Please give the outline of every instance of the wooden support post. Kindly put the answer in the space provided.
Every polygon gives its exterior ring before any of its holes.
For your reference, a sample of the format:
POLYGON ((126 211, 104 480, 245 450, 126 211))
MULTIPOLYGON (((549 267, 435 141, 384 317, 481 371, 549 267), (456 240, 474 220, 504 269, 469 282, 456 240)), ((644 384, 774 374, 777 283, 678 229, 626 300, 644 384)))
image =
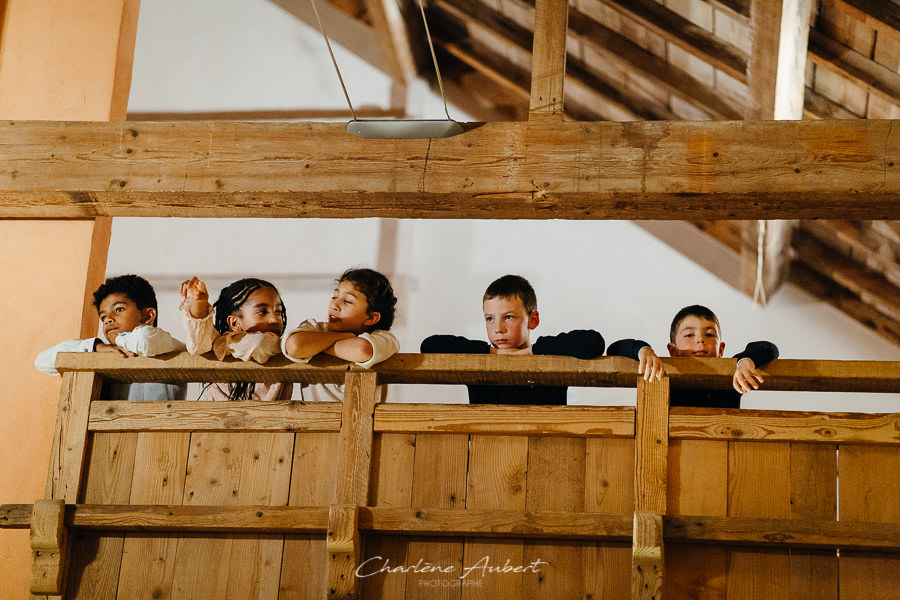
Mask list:
POLYGON ((346 374, 338 455, 338 465, 335 497, 337 504, 330 507, 326 549, 328 553, 327 568, 328 598, 343 599, 358 598, 360 583, 353 573, 359 564, 361 549, 361 541, 358 527, 359 507, 367 504, 369 488, 374 438, 374 412, 377 401, 377 373, 352 370, 346 374))
POLYGON ((354 599, 359 597, 359 582, 355 575, 355 571, 360 563, 361 547, 361 542, 359 530, 359 505, 331 505, 329 509, 329 516, 327 536, 328 566, 328 591, 327 598, 332 599, 354 599))
POLYGON ((90 411, 90 402, 99 396, 101 381, 92 371, 63 373, 56 429, 51 454, 51 459, 45 495, 46 499, 59 499, 72 504, 78 503, 79 486, 84 469, 88 422, 90 411))
POLYGON ((535 30, 532 58, 532 74, 529 118, 542 117, 563 118, 563 96, 566 56, 566 38, 568 11, 568 3, 564 0, 535 0, 535 30))
POLYGON ((650 511, 634 511, 633 540, 632 600, 661 600, 663 596, 664 567, 663 544, 663 520, 661 514, 650 511))
POLYGON ((669 379, 665 376, 661 382, 647 382, 642 379, 638 381, 635 431, 634 522, 632 565, 632 599, 661 599, 663 590, 662 515, 666 513, 667 485, 669 379))
POLYGON ((30 541, 32 552, 32 564, 30 589, 33 594, 63 594, 65 590, 65 581, 67 566, 67 535, 63 521, 65 504, 62 500, 36 500, 33 509, 30 531, 30 541))

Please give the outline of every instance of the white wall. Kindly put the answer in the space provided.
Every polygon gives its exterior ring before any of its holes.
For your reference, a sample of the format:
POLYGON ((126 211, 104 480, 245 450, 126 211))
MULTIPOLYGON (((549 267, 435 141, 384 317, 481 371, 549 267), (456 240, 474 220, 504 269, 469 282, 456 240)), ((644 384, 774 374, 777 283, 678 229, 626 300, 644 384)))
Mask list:
MULTIPOLYGON (((644 338, 663 356, 671 316, 685 304, 704 303, 720 316, 728 353, 738 353, 749 340, 766 339, 777 343, 783 357, 861 360, 900 360, 900 349, 794 286, 784 286, 763 309, 754 306, 751 301, 629 222, 606 221, 405 221, 400 222, 394 280, 400 299, 396 331, 403 352, 417 351, 420 340, 431 333, 453 333, 484 339, 480 297, 490 280, 509 272, 527 276, 537 290, 541 320, 537 336, 575 328, 597 328, 609 342, 624 337, 644 338)), ((266 108, 341 108, 345 105, 320 35, 265 0, 142 1, 130 111, 231 110, 266 108)), ((348 266, 379 266, 386 258, 377 256, 382 225, 379 220, 317 220, 115 219, 107 273, 135 272, 146 275, 158 289, 162 326, 179 333, 181 327, 176 313, 178 282, 196 273, 208 279, 212 294, 234 279, 251 275, 269 279, 282 291, 291 323, 325 314, 333 278, 348 266)), ((745 397, 745 407, 890 412, 898 410, 897 395, 810 394, 754 392, 745 397)), ((388 106, 389 81, 350 54, 338 51, 338 60, 347 81, 363 90, 364 104, 388 106)), ((464 389, 456 387, 405 386, 392 392, 392 399, 404 401, 465 401, 464 389)), ((571 390, 570 403, 633 404, 634 390, 571 390)), ((420 85, 410 99, 410 116, 441 116, 440 103, 420 85)))

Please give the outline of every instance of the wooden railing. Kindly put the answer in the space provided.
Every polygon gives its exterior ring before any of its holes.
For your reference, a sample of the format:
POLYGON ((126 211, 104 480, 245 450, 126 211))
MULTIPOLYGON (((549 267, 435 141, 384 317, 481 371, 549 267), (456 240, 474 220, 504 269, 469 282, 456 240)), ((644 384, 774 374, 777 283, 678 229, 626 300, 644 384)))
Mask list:
MULTIPOLYGON (((638 380, 635 361, 613 357, 587 361, 558 357, 399 355, 368 371, 333 360, 307 366, 274 359, 264 366, 181 355, 127 359, 101 354, 63 354, 57 365, 64 378, 46 497, 33 505, 2 505, 0 527, 31 527, 34 595, 74 598, 160 597, 377 598, 451 597, 631 598, 875 598, 896 595, 900 545, 900 414, 849 414, 668 408, 668 387, 729 387, 735 361, 724 359, 665 359, 668 377, 652 384, 638 380), (376 404, 376 384, 481 383, 512 385, 530 384, 637 387, 636 407, 376 404), (125 381, 242 381, 346 384, 343 403, 259 402, 130 402, 97 399, 102 379, 125 381)), ((900 392, 900 363, 780 360, 767 365, 764 389, 900 392)))

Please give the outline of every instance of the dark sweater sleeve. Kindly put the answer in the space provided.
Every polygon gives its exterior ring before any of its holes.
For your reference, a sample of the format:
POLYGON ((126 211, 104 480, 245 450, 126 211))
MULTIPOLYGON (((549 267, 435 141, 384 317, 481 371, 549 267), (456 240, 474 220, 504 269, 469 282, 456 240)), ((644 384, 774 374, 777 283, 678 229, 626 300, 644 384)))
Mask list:
POLYGON ((581 359, 590 359, 602 356, 605 348, 605 341, 599 332, 592 330, 575 330, 552 336, 541 336, 532 346, 532 353, 536 355, 553 355, 568 356, 581 359))
POLYGON ((619 356, 639 360, 639 353, 642 348, 647 347, 651 347, 650 344, 642 340, 634 339, 621 339, 611 344, 607 352, 607 356, 619 356))
POLYGON ((486 342, 478 340, 471 340, 461 336, 447 335, 432 335, 423 340, 420 346, 420 352, 425 353, 468 354, 488 354, 490 351, 490 345, 486 342))
POLYGON ((779 357, 779 350, 773 343, 766 341, 756 341, 748 344, 744 351, 734 356, 739 360, 743 358, 750 358, 754 363, 757 368, 779 357))

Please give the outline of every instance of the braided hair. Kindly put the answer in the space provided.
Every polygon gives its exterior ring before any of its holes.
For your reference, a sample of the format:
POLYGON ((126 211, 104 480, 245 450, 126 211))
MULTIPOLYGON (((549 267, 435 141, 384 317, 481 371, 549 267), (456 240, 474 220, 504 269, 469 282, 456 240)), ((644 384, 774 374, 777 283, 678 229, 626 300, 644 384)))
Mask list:
MULTIPOLYGON (((227 321, 228 317, 237 314, 243 305, 255 291, 263 287, 268 287, 278 293, 274 285, 267 281, 255 278, 245 278, 234 282, 222 289, 217 300, 213 304, 215 310, 214 327, 220 334, 224 334, 232 330, 227 321)), ((255 389, 255 382, 233 382, 228 384, 228 401, 247 400, 251 399, 255 389)), ((283 324, 287 322, 286 310, 282 302, 280 309, 280 314, 283 324)))

